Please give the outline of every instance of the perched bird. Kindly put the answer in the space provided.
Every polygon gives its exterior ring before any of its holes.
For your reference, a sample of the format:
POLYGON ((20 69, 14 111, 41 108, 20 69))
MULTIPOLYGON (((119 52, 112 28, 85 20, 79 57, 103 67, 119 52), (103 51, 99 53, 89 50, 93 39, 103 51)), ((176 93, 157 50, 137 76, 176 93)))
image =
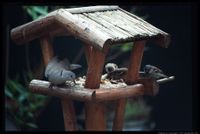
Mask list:
POLYGON ((127 74, 128 70, 127 68, 118 68, 118 66, 116 64, 112 63, 108 63, 105 65, 105 69, 107 73, 104 77, 111 80, 117 80, 124 79, 125 75, 127 74))
POLYGON ((109 73, 117 69, 119 67, 114 63, 108 63, 105 65, 105 69, 107 73, 109 73))
POLYGON ((162 78, 167 78, 168 76, 164 74, 162 70, 152 65, 145 65, 144 70, 145 76, 156 79, 156 80, 162 78))
POLYGON ((68 60, 67 59, 61 60, 58 59, 58 57, 54 57, 54 58, 51 59, 53 60, 50 60, 45 69, 45 76, 48 80, 49 81, 53 84, 56 85, 61 85, 65 83, 67 81, 73 81, 75 84, 75 79, 76 75, 70 70, 73 70, 81 67, 80 65, 76 64, 69 64, 68 60))

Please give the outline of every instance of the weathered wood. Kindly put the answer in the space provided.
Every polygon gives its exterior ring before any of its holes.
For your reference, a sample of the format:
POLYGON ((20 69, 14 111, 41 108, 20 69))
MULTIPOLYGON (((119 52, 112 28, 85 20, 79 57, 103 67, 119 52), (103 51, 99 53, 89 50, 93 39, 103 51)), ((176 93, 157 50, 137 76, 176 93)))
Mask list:
MULTIPOLYGON (((89 62, 88 67, 87 73, 86 77, 85 88, 90 88, 95 89, 99 88, 101 76, 103 68, 105 58, 106 54, 102 53, 103 52, 96 50, 98 49, 93 48, 90 54, 89 62)), ((85 104, 86 108, 86 129, 89 130, 105 130, 106 128, 105 110, 105 106, 101 103, 94 102, 90 102, 85 104)))
POLYGON ((112 130, 115 131, 122 131, 123 126, 124 116, 125 106, 127 105, 125 105, 127 100, 125 99, 119 99, 121 100, 117 100, 117 102, 115 112, 115 116, 114 117, 112 130))
POLYGON ((55 30, 57 25, 55 23, 55 17, 53 16, 49 16, 47 17, 43 17, 34 21, 27 23, 23 25, 17 27, 11 30, 11 36, 12 40, 14 40, 17 44, 21 44, 27 42, 45 35, 49 33, 50 32, 55 30))
POLYGON ((58 23, 64 27, 67 30, 74 36, 79 38, 81 40, 86 43, 91 44, 95 47, 101 51, 104 45, 105 44, 109 44, 111 39, 111 38, 102 32, 96 29, 94 25, 90 25, 90 23, 89 23, 83 19, 72 15, 72 14, 62 9, 61 9, 57 11, 56 19, 58 23))
POLYGON ((42 51, 43 59, 45 66, 47 66, 48 62, 52 59, 54 54, 53 47, 51 43, 50 38, 47 34, 46 36, 44 36, 40 39, 40 43, 42 51))
POLYGON ((33 92, 46 95, 59 97, 62 98, 66 98, 75 100, 84 101, 90 101, 92 100, 92 96, 94 96, 94 90, 85 89, 80 87, 72 86, 74 87, 68 87, 60 88, 62 87, 53 86, 50 88, 51 83, 47 81, 37 80, 35 79, 31 81, 29 85, 30 90, 33 92))
POLYGON ((89 101, 98 102, 105 101, 114 100, 122 98, 126 98, 134 96, 139 96, 144 94, 145 92, 144 87, 149 89, 149 91, 152 86, 151 83, 142 85, 140 85, 144 83, 145 83, 143 79, 138 81, 138 83, 142 83, 140 84, 138 84, 127 86, 112 88, 108 88, 106 87, 97 89, 93 89, 85 88, 77 86, 65 87, 51 86, 51 84, 50 82, 41 80, 34 79, 30 82, 29 87, 29 88, 32 92, 45 95, 54 96, 62 98, 66 98, 74 100, 85 101, 89 101))
POLYGON ((93 48, 90 54, 88 55, 90 55, 88 67, 86 78, 85 87, 87 88, 96 89, 94 88, 99 88, 101 76, 102 74, 105 57, 105 54, 94 48, 93 48))
POLYGON ((168 47, 170 40, 170 35, 167 33, 153 26, 137 16, 126 11, 122 9, 117 6, 93 6, 91 7, 87 7, 67 9, 59 9, 50 13, 46 16, 40 18, 31 22, 15 28, 11 32, 11 38, 17 43, 24 43, 48 34, 51 36, 64 35, 69 36, 67 35, 72 35, 78 38, 84 42, 92 45, 102 51, 105 44, 116 44, 126 42, 130 42, 134 41, 148 39, 152 39, 156 41, 160 46, 164 47, 168 47))
POLYGON ((144 85, 145 89, 144 88, 144 93, 145 95, 154 96, 158 94, 159 89, 159 85, 156 81, 156 80, 148 78, 139 78, 137 81, 137 83, 140 83, 144 85))
POLYGON ((114 32, 109 29, 100 23, 97 22, 96 19, 94 19, 87 14, 85 13, 81 14, 76 14, 77 17, 80 17, 87 21, 89 22, 87 23, 89 23, 96 26, 96 29, 101 31, 106 34, 112 38, 117 38, 117 37, 114 32))
MULTIPOLYGON (((128 67, 128 72, 126 80, 126 83, 131 85, 132 84, 137 81, 138 78, 139 80, 139 72, 142 59, 144 49, 145 45, 145 41, 136 41, 134 44, 134 45, 131 52, 129 68, 128 67)), ((113 124, 113 130, 122 130, 123 126, 124 112, 126 103, 126 99, 120 99, 117 103, 116 111, 113 124)))
POLYGON ((144 94, 144 86, 140 84, 135 84, 135 85, 118 88, 106 89, 99 89, 95 91, 94 97, 95 101, 99 102, 102 101, 106 101, 115 100, 123 98, 127 98, 136 96, 140 96, 144 94))
POLYGON ((74 131, 78 130, 77 127, 76 123, 76 119, 75 114, 67 114, 70 113, 75 113, 73 102, 74 101, 70 101, 72 100, 66 98, 62 98, 62 105, 63 111, 64 123, 65 131, 74 131))
POLYGON ((175 79, 175 76, 170 76, 170 77, 157 80, 158 85, 159 84, 163 84, 163 83, 171 81, 175 79))
POLYGON ((85 13, 98 12, 107 11, 112 10, 116 10, 120 7, 116 6, 89 6, 87 7, 76 8, 68 9, 64 9, 67 11, 73 14, 85 13))
POLYGON ((92 50, 92 46, 88 45, 90 44, 85 44, 84 47, 85 51, 85 55, 87 63, 88 66, 89 62, 90 54, 92 50))
POLYGON ((128 70, 128 74, 126 79, 126 83, 131 84, 133 84, 139 77, 139 72, 142 59, 143 55, 143 53, 145 45, 145 41, 136 41, 135 43, 134 41, 133 47, 131 52, 130 61, 130 62, 128 70))
MULTIPOLYGON (((131 37, 131 35, 126 32, 125 32, 121 29, 112 24, 110 21, 115 21, 110 19, 112 18, 107 18, 110 20, 105 20, 105 18, 103 18, 103 15, 93 14, 94 13, 90 13, 86 14, 83 14, 98 23, 103 26, 107 28, 108 32, 109 30, 113 32, 113 33, 116 37, 118 39, 122 39, 120 38, 125 39, 131 37)), ((104 13, 100 13, 98 14, 102 14, 104 13)))
POLYGON ((147 29, 148 27, 158 31, 157 35, 159 35, 154 41, 160 46, 166 48, 169 46, 170 40, 170 35, 167 33, 159 29, 145 21, 137 16, 133 14, 132 14, 129 12, 121 8, 118 9, 122 11, 122 14, 123 12, 125 16, 129 16, 135 19, 136 19, 142 23, 146 25, 147 25, 147 29))

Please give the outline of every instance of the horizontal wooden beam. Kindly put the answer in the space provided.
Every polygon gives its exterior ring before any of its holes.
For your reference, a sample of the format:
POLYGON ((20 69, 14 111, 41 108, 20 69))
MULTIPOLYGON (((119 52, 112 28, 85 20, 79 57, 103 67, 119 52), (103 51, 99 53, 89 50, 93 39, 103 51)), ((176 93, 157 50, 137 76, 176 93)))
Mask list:
POLYGON ((80 87, 75 86, 62 88, 60 87, 55 86, 51 86, 50 82, 41 80, 37 80, 35 79, 30 82, 29 87, 31 91, 36 93, 53 96, 72 99, 74 100, 85 101, 101 102, 104 101, 114 100, 122 98, 126 98, 130 97, 143 95, 145 90, 144 91, 144 86, 140 84, 137 84, 124 87, 114 88, 104 88, 92 89, 80 87))
POLYGON ((37 80, 35 79, 31 81, 29 85, 29 89, 33 92, 46 95, 54 96, 58 97, 62 97, 76 100, 85 101, 91 101, 94 94, 95 93, 94 90, 90 90, 78 87, 78 88, 75 86, 71 87, 67 87, 63 88, 55 86, 51 86, 51 83, 47 81, 37 80))
POLYGON ((100 89, 95 91, 94 97, 95 101, 104 101, 117 100, 123 98, 127 98, 135 96, 140 96, 144 94, 144 86, 141 84, 137 84, 133 85, 119 88, 105 89, 100 89))
POLYGON ((168 78, 164 78, 156 81, 156 80, 148 78, 142 78, 138 79, 134 85, 129 85, 124 87, 110 88, 104 88, 92 89, 76 86, 61 88, 63 87, 53 86, 51 88, 51 83, 47 81, 39 80, 34 79, 30 82, 29 87, 31 91, 36 93, 53 96, 60 97, 83 101, 98 101, 96 102, 115 100, 123 98, 127 98, 135 96, 148 95, 153 96, 157 95, 157 94, 159 90, 159 84, 161 84, 170 81, 174 79, 174 76, 172 76, 168 78))
POLYGON ((146 95, 153 96, 157 95, 159 91, 159 85, 156 81, 156 80, 148 78, 140 78, 135 82, 138 83, 143 84, 145 88, 144 94, 146 95))
POLYGON ((175 78, 175 76, 170 76, 170 77, 157 80, 158 85, 159 84, 161 84, 174 80, 175 78))
POLYGON ((88 6, 88 7, 74 8, 68 9, 64 9, 67 11, 73 14, 80 13, 88 13, 95 12, 106 11, 119 9, 119 6, 88 6))

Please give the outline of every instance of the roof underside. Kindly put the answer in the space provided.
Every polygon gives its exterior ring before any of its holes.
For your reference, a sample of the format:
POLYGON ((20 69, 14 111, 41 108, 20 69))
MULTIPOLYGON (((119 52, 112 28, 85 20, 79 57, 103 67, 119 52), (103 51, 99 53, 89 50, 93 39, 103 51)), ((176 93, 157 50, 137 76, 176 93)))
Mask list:
MULTIPOLYGON (((35 27, 34 33, 37 34, 37 32, 43 34, 43 30, 47 29, 47 24, 50 27, 55 27, 55 23, 58 23, 59 25, 57 29, 53 28, 49 28, 48 32, 50 34, 55 35, 59 35, 65 33, 65 35, 72 35, 77 37, 83 41, 91 44, 101 49, 107 44, 115 44, 123 42, 130 42, 138 40, 143 40, 152 39, 158 43, 161 47, 167 47, 169 43, 170 39, 169 34, 159 29, 140 18, 122 9, 117 6, 95 6, 91 7, 87 7, 68 9, 60 9, 50 13, 45 17, 39 19, 16 28, 12 30, 11 34, 14 40, 23 43, 23 38, 28 41, 35 39, 28 35, 31 34, 31 25, 35 27), (45 23, 45 19, 49 19, 48 23, 45 23), (26 29, 30 26, 30 30, 26 29), (38 28, 36 27, 38 23, 38 28), (16 34, 18 34, 17 39, 16 34), (28 40, 25 39, 29 38, 28 40)), ((43 36, 39 34, 38 34, 38 36, 43 36)), ((34 38, 40 38, 36 37, 34 38)))

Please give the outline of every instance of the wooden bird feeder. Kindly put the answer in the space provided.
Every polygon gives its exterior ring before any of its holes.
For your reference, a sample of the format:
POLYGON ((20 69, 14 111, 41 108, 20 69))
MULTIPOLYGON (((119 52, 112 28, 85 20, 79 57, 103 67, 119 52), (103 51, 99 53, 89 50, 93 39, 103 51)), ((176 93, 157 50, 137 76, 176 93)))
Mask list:
POLYGON ((113 125, 113 130, 122 130, 125 106, 127 98, 135 96, 148 95, 155 95, 158 91, 158 82, 152 79, 139 77, 139 71, 145 45, 145 42, 149 40, 155 41, 160 47, 167 48, 169 44, 170 40, 169 34, 153 26, 137 16, 126 11, 117 6, 91 6, 87 7, 66 9, 59 9, 52 12, 45 16, 33 21, 15 28, 11 32, 11 38, 18 44, 22 44, 36 39, 40 39, 41 48, 45 65, 49 62, 54 55, 53 46, 52 48, 51 40, 57 36, 63 35, 67 36, 71 35, 81 40, 84 44, 86 57, 88 65, 88 68, 84 87, 74 86, 68 88, 64 88, 53 86, 51 89, 49 81, 37 80, 35 79, 31 81, 29 86, 30 90, 36 93, 59 97, 60 97, 62 102, 65 130, 68 131, 78 130, 76 124, 76 118, 74 110, 73 100, 85 101, 86 110, 85 113, 86 130, 106 130, 105 106, 103 102, 114 100, 117 101, 117 105, 113 125), (131 52, 130 61, 128 69, 128 73, 125 80, 127 86, 122 86, 107 88, 100 86, 101 77, 106 55, 110 47, 113 45, 126 42, 134 42, 134 44, 131 52))

